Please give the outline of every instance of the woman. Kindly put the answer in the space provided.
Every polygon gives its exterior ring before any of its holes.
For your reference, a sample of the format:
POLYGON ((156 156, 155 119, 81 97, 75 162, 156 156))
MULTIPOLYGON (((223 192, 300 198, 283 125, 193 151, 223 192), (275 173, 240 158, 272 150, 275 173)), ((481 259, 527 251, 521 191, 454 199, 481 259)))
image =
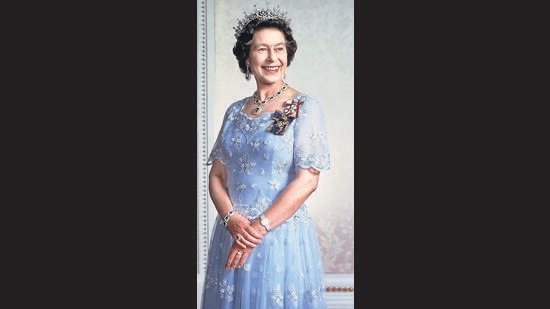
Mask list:
POLYGON ((284 79, 286 70, 293 59, 297 48, 290 26, 290 20, 277 8, 255 9, 240 19, 235 29, 236 42, 232 50, 247 81, 253 76, 256 83, 256 90, 252 95, 232 103, 226 111, 222 125, 207 164, 211 165, 209 176, 209 193, 218 213, 210 244, 202 303, 203 309, 226 308, 326 308, 323 264, 316 231, 305 202, 317 188, 320 172, 331 168, 324 114, 319 101, 287 84, 284 79))

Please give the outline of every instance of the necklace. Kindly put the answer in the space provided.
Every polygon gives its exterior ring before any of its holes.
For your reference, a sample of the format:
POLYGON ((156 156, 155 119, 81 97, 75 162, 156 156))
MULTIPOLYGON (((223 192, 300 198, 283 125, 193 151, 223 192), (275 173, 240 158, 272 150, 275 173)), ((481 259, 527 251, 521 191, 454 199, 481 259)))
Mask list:
POLYGON ((254 103, 259 106, 254 108, 252 112, 255 115, 259 115, 262 110, 265 104, 273 100, 278 96, 284 91, 287 89, 288 84, 285 82, 283 86, 273 95, 266 99, 262 101, 261 102, 257 96, 257 91, 255 91, 253 96, 254 98, 254 103))

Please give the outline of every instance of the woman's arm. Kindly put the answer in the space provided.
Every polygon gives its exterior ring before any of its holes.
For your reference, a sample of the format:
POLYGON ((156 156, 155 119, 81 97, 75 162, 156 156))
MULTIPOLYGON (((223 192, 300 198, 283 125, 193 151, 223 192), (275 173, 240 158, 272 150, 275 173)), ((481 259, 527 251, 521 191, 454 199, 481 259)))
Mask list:
MULTIPOLYGON (((219 160, 215 160, 212 165, 209 175, 209 190, 210 196, 218 213, 221 218, 224 218, 233 208, 227 188, 227 173, 225 165, 219 160)), ((261 240, 264 235, 251 227, 251 222, 244 216, 234 211, 227 222, 227 229, 235 240, 237 235, 241 235, 241 239, 235 242, 242 248, 250 247, 254 248, 261 240)))
MULTIPOLYGON (((263 214, 268 222, 270 229, 272 229, 283 223, 291 217, 317 188, 320 172, 311 167, 306 169, 298 169, 296 178, 291 182, 287 186, 272 204, 263 214)), ((260 219, 256 219, 251 225, 256 229, 265 230, 266 228, 260 223, 260 219)))
MULTIPOLYGON (((268 221, 271 230, 284 222, 293 215, 312 193, 316 190, 320 172, 313 168, 307 169, 301 169, 297 171, 297 177, 291 182, 287 186, 267 210, 263 214, 268 221)), ((226 262, 226 269, 242 268, 253 248, 248 247, 243 250, 234 243, 229 252, 228 258, 226 262)), ((264 235, 269 231, 260 223, 259 217, 251 223, 250 227, 254 230, 264 235)))

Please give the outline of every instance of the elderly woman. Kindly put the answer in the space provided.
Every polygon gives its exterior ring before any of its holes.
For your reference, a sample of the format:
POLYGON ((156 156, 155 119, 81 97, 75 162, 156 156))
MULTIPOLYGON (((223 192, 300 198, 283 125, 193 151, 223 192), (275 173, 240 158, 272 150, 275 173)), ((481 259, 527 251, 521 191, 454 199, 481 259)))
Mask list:
POLYGON ((324 114, 320 102, 313 97, 296 89, 284 80, 286 70, 292 61, 297 49, 288 18, 279 8, 268 7, 247 12, 234 28, 236 41, 232 50, 247 81, 254 77, 256 89, 252 94, 232 103, 227 109, 218 136, 207 163, 211 166, 209 177, 209 193, 219 215, 216 219, 208 253, 207 269, 202 299, 202 309, 226 308, 326 308, 323 266, 317 233, 306 205, 307 198, 316 190, 321 172, 331 168, 324 114))

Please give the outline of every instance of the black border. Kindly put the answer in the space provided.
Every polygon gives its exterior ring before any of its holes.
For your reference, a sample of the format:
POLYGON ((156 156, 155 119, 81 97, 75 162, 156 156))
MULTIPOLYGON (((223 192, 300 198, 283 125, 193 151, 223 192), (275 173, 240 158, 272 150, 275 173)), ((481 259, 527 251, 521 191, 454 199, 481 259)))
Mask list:
POLYGON ((547 95, 536 97, 542 76, 534 73, 540 66, 540 8, 490 4, 483 2, 468 3, 412 2, 386 3, 356 1, 355 6, 355 51, 356 191, 355 304, 356 308, 400 308, 414 306, 425 308, 451 308, 521 307, 536 300, 540 282, 534 279, 541 270, 539 254, 523 243, 539 237, 538 232, 524 233, 540 228, 540 212, 523 213, 539 203, 532 198, 540 195, 540 178, 531 177, 542 168, 539 144, 542 119, 538 108, 524 109, 547 95))
POLYGON ((24 187, 14 201, 24 220, 14 231, 18 239, 12 286, 17 292, 16 302, 23 307, 29 302, 59 308, 190 308, 196 302, 197 250, 196 244, 197 186, 196 177, 197 111, 196 50, 197 9, 194 1, 169 3, 125 3, 110 1, 106 3, 50 4, 27 8, 25 15, 16 25, 25 44, 18 70, 24 81, 24 91, 18 93, 26 116, 17 126, 19 157, 11 163, 17 170, 11 183, 20 182, 24 187))

